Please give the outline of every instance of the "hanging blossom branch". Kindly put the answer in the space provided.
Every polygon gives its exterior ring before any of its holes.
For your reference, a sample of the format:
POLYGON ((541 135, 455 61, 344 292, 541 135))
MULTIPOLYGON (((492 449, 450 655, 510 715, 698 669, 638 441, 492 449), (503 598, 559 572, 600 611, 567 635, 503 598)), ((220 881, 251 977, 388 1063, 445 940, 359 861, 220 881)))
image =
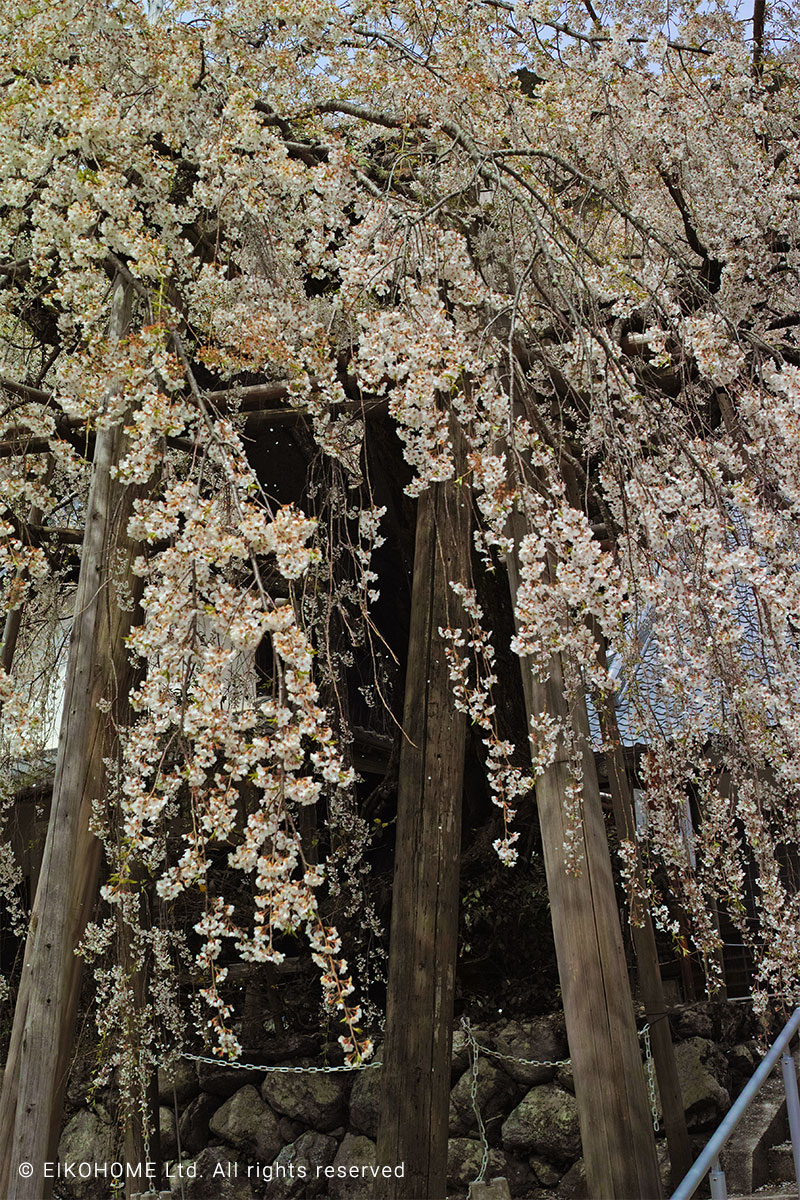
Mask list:
POLYGON ((461 583, 451 582, 450 587, 459 598, 465 613, 472 621, 466 629, 450 626, 437 630, 445 643, 445 651, 456 709, 466 715, 483 730, 483 744, 487 753, 486 771, 491 800, 503 813, 503 835, 492 843, 503 865, 513 866, 519 855, 513 844, 518 841, 519 833, 510 829, 516 813, 513 805, 517 799, 529 793, 537 773, 536 764, 532 776, 510 763, 515 751, 513 743, 500 737, 497 727, 493 690, 498 681, 494 672, 495 652, 490 635, 483 625, 485 618, 474 590, 461 583))
MULTIPOLYGON (((301 579, 313 558, 313 523, 289 504, 271 515, 265 507, 240 441, 228 419, 212 419, 197 429, 196 453, 207 461, 206 479, 174 479, 151 501, 139 501, 129 534, 146 543, 170 543, 136 565, 147 581, 144 594, 145 622, 130 636, 131 651, 147 665, 146 678, 130 699, 139 717, 125 734, 119 802, 124 840, 115 879, 102 890, 106 901, 119 901, 137 859, 158 872, 157 891, 164 900, 173 900, 191 886, 209 887, 212 846, 230 844, 229 867, 253 876, 255 911, 251 930, 232 922, 233 907, 220 896, 206 898, 206 914, 194 928, 206 940, 197 960, 212 976, 202 995, 215 1012, 207 1024, 221 1053, 238 1054, 239 1044, 227 1023, 232 1011, 219 992, 228 970, 218 962, 223 937, 234 938, 241 957, 251 961, 282 961, 276 938, 304 927, 316 962, 322 969, 325 1002, 340 1013, 349 1033, 344 1039, 350 1055, 366 1050, 355 1031, 360 1012, 345 1001, 352 989, 338 936, 320 919, 315 891, 324 880, 324 868, 306 864, 292 817, 300 806, 315 804, 324 788, 350 788, 354 773, 344 765, 312 677, 312 653, 291 603, 275 604, 260 582, 266 559, 289 585, 301 579), (271 644, 274 668, 272 697, 258 703, 235 695, 235 664, 267 638, 271 644), (192 829, 182 837, 185 847, 177 862, 170 863, 164 824, 187 805, 192 829), (242 829, 238 812, 243 800, 251 810, 242 829), (255 808, 244 792, 256 793, 255 808)), ((132 470, 140 457, 136 444, 120 470, 132 470)))

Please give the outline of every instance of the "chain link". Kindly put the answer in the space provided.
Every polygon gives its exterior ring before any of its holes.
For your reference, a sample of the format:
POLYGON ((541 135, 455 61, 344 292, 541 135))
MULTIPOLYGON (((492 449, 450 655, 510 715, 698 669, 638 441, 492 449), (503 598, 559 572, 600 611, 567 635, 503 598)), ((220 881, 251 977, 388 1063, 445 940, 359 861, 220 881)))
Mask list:
POLYGON ((346 1065, 310 1066, 260 1065, 225 1060, 208 1056, 182 1053, 180 1057, 191 1061, 200 1062, 232 1069, 257 1072, 288 1073, 340 1073, 377 1068, 383 1064, 379 1061, 372 1061, 368 1063, 362 1063, 351 1066, 346 1065))
POLYGON ((660 1129, 659 1113, 656 1092, 656 1081, 650 1036, 650 1026, 648 1022, 640 1031, 640 1035, 643 1039, 645 1051, 645 1068, 647 1077, 650 1105, 654 1132, 658 1133, 660 1129))

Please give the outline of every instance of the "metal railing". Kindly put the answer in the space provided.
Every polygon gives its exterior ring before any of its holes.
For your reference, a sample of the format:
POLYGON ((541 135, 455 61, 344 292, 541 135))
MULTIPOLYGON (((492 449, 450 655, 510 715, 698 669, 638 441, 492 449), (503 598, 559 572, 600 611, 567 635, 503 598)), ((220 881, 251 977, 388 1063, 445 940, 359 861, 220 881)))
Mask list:
POLYGON ((779 1058, 781 1060, 796 1180, 800 1191, 800 1100, 794 1059, 788 1049, 789 1042, 800 1026, 800 1008, 797 1008, 747 1084, 738 1097, 692 1167, 673 1194, 670 1200, 690 1200, 705 1175, 709 1175, 712 1200, 727 1200, 727 1186, 719 1155, 752 1101, 771 1073, 779 1058))

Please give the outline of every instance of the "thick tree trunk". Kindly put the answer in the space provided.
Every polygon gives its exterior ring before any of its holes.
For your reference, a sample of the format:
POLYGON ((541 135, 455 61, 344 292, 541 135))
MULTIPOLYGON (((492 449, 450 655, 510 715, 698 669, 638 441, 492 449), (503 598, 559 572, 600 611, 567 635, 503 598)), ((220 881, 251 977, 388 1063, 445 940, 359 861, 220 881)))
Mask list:
POLYGON ((447 581, 467 581, 469 561, 469 502, 455 483, 444 483, 423 494, 419 501, 404 716, 404 731, 399 770, 397 835, 392 910, 386 1034, 378 1159, 383 1164, 405 1164, 404 1178, 387 1181, 384 1195, 392 1200, 445 1200, 446 1181, 453 1005, 459 910, 458 900, 465 721, 453 708, 447 664, 438 628, 448 625, 455 600, 447 581))
MULTIPOLYGON (((30 923, 0 1107, 0 1194, 11 1200, 48 1200, 53 1182, 43 1178, 43 1164, 55 1158, 64 1088, 72 1049, 81 978, 80 960, 74 953, 95 904, 101 845, 89 829, 92 802, 105 790, 103 758, 107 754, 111 720, 97 709, 98 700, 125 691, 128 660, 124 639, 131 626, 132 613, 129 598, 116 595, 112 577, 117 548, 124 547, 129 567, 135 549, 126 542, 126 527, 134 491, 112 480, 111 471, 124 442, 121 426, 97 432, 73 625, 49 826, 40 879, 30 923), (19 1173, 23 1162, 33 1168, 29 1179, 19 1173)), ((121 337, 129 319, 129 290, 117 282, 112 303, 111 336, 121 337)))
MULTIPOLYGON (((662 1194, 642 1063, 635 1024, 593 752, 585 736, 589 726, 584 713, 579 728, 583 743, 583 795, 577 845, 583 860, 580 875, 567 873, 563 848, 568 832, 562 801, 571 779, 564 755, 547 769, 537 782, 536 791, 557 959, 579 1116, 589 1196, 598 1200, 653 1200, 662 1194)), ((540 713, 569 721, 560 656, 552 658, 548 683, 540 684, 524 660, 522 670, 528 720, 533 722, 540 713)), ((515 605, 519 579, 519 566, 513 553, 508 559, 512 601, 515 605)), ((517 520, 515 534, 524 533, 517 520)))

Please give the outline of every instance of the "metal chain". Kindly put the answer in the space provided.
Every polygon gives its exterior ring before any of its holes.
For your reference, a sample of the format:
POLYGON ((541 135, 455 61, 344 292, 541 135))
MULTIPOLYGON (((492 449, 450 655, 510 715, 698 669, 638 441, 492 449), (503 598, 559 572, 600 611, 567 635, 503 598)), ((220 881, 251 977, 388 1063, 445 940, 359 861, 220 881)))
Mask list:
POLYGON ((652 1120, 654 1132, 658 1133, 660 1129, 658 1106, 656 1094, 656 1081, 650 1036, 650 1026, 648 1022, 639 1033, 644 1040, 645 1056, 645 1067, 647 1078, 652 1120))
POLYGON ((345 1065, 313 1066, 260 1065, 226 1060, 207 1056, 183 1053, 179 1057, 192 1061, 246 1071, 284 1073, 338 1073, 377 1068, 383 1064, 379 1061, 373 1061, 350 1066, 345 1065))
MULTIPOLYGON (((468 1019, 464 1017, 460 1023, 467 1039, 470 1062, 470 1100, 477 1124, 482 1147, 482 1156, 479 1172, 474 1182, 482 1182, 488 1167, 489 1146, 477 1096, 479 1055, 483 1053, 492 1057, 526 1066, 557 1068, 570 1065, 570 1059, 554 1060, 536 1060, 523 1058, 491 1049, 476 1041, 468 1019)), ((379 1068, 383 1065, 380 1060, 355 1065, 301 1066, 268 1065, 236 1062, 184 1052, 181 1057, 188 1060, 231 1069, 264 1073, 305 1074, 324 1074, 341 1073, 379 1068)), ((656 1133, 660 1131, 654 1066, 650 1038, 650 1027, 647 1023, 639 1032, 644 1042, 646 1071, 653 1128, 656 1133)))
MULTIPOLYGON (((142 1115, 142 1119, 140 1123, 140 1127, 142 1135, 142 1144, 145 1162, 150 1161, 151 1157, 150 1128, 150 1120, 144 1115, 147 1110, 143 1106, 142 1115)), ((142 1066, 141 1059, 138 1066, 142 1066)))
MULTIPOLYGON (((489 1147, 477 1097, 479 1054, 483 1053, 489 1056, 527 1066, 556 1068, 570 1065, 571 1059, 553 1060, 531 1060, 493 1050, 478 1043, 474 1036, 468 1018, 462 1017, 461 1025, 467 1039, 471 1070, 470 1099, 477 1123, 482 1146, 482 1156, 479 1173, 474 1182, 482 1182, 488 1166, 489 1147)), ((246 1071, 301 1074, 340 1073, 378 1068, 382 1066, 382 1062, 377 1060, 352 1066, 272 1066, 228 1061, 208 1056, 183 1053, 179 1057, 192 1061, 246 1071)), ((657 1134, 660 1130, 660 1123, 656 1087, 656 1078, 650 1038, 650 1027, 649 1022, 638 1032, 644 1043, 646 1073, 653 1129, 657 1134)))
POLYGON ((468 1042, 468 1052, 470 1060, 470 1096, 472 1108, 476 1119, 481 1143, 482 1153, 478 1174, 472 1182, 479 1183, 483 1181, 488 1167, 489 1157, 489 1145, 477 1095, 478 1081, 478 1066, 481 1047, 474 1038, 468 1018, 462 1017, 461 1024, 468 1042))
POLYGON ((503 1060, 515 1062, 524 1065, 536 1067, 550 1067, 557 1068, 571 1064, 571 1059, 557 1060, 531 1060, 518 1057, 510 1054, 506 1054, 496 1051, 475 1043, 482 1052, 486 1054, 503 1060))
MULTIPOLYGON (((483 1181, 488 1165, 489 1147, 484 1124, 477 1099, 479 1053, 527 1066, 556 1068, 569 1064, 570 1060, 530 1060, 493 1050, 478 1043, 473 1034, 467 1018, 463 1018, 461 1023, 468 1041, 471 1067, 470 1097, 477 1124, 482 1146, 482 1155, 479 1173, 474 1183, 483 1181)), ((187 1060, 239 1070, 263 1073, 308 1074, 320 1074, 341 1073, 382 1067, 382 1062, 377 1060, 352 1066, 295 1066, 252 1064, 226 1060, 214 1057, 184 1052, 179 1056, 187 1060)))

